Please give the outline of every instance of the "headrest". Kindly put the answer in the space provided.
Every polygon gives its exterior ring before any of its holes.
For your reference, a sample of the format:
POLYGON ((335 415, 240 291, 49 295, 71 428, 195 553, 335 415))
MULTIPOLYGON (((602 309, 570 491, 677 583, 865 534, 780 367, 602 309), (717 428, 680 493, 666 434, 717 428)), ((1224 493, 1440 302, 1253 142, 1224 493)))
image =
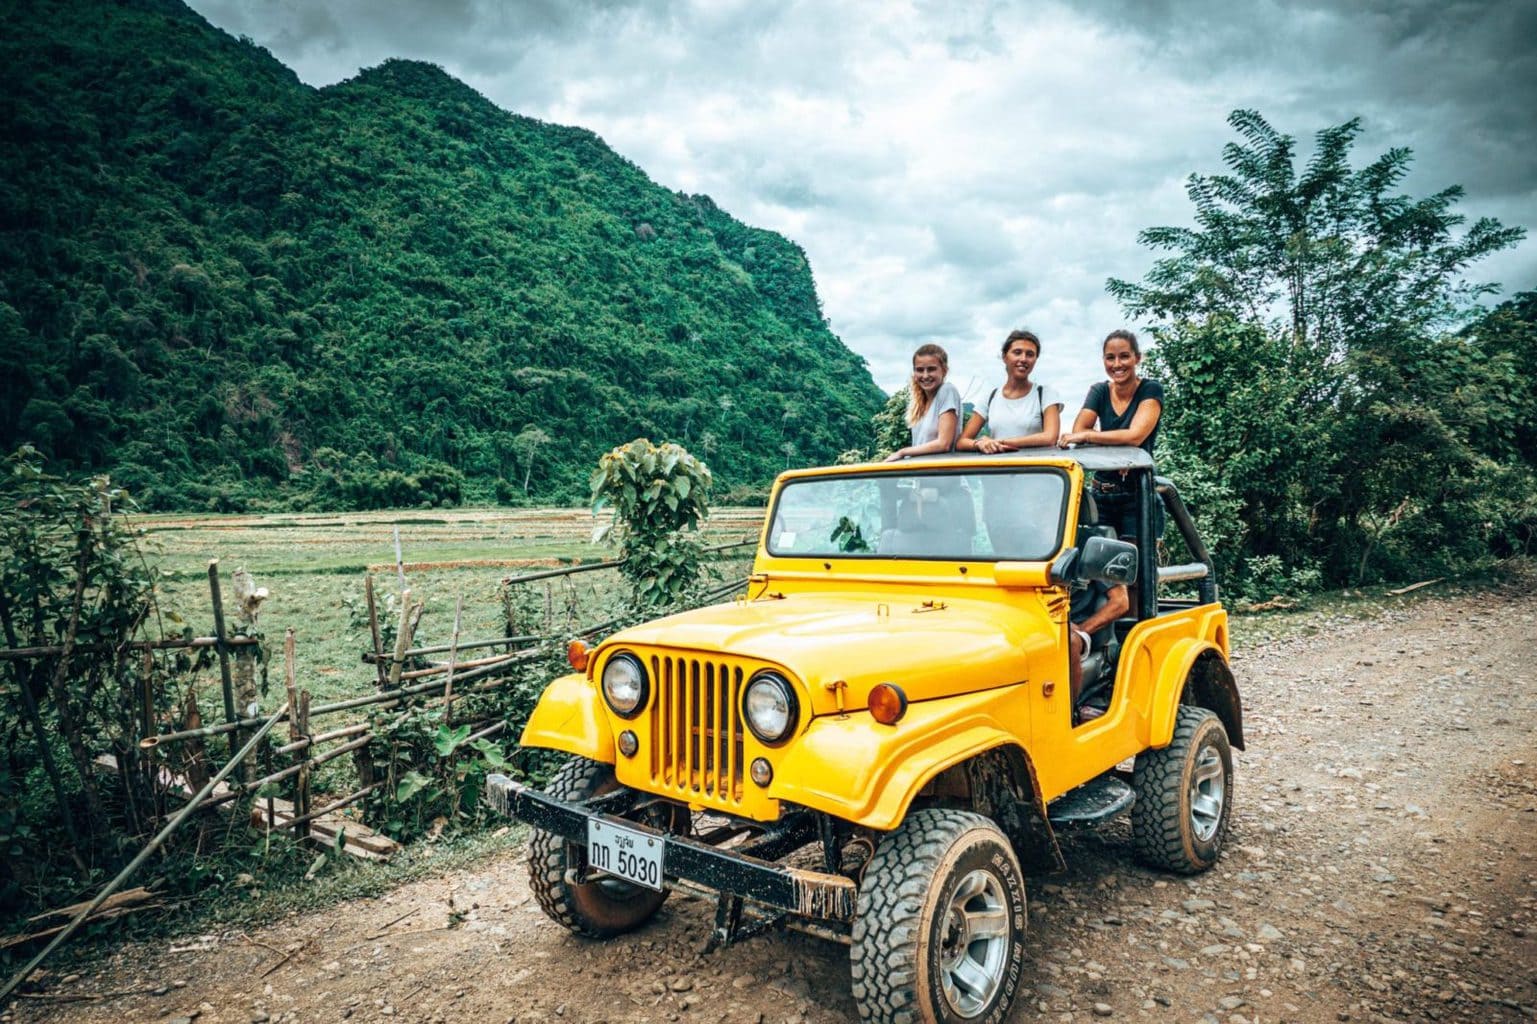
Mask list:
POLYGON ((1086 525, 1099 523, 1099 513, 1096 501, 1091 490, 1085 486, 1082 495, 1079 512, 1079 522, 1086 525))

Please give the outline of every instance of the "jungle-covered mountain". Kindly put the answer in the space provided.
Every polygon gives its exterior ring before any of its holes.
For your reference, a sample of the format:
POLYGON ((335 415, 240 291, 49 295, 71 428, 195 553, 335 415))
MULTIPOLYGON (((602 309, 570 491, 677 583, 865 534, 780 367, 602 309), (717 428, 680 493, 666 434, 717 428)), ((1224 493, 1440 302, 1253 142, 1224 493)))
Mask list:
POLYGON ((0 344, 8 370, 0 381, 0 447, 29 443, 77 471, 109 471, 148 508, 359 507, 476 500, 580 502, 598 455, 637 436, 680 442, 710 462, 721 489, 761 487, 784 465, 828 461, 863 438, 882 397, 864 364, 825 325, 804 251, 781 236, 739 223, 708 199, 661 188, 591 132, 509 114, 433 65, 394 60, 331 87, 311 89, 261 47, 218 30, 175 0, 30 0, 10 13, 0 47, 0 344))

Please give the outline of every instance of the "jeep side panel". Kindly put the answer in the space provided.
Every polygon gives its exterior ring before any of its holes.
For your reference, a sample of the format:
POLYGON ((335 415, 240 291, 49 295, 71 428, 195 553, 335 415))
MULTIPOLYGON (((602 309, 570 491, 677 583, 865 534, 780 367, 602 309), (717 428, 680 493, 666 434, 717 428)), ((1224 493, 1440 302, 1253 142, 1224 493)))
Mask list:
POLYGON ((1227 641, 1226 614, 1219 605, 1207 605, 1146 619, 1132 628, 1122 644, 1114 688, 1106 714, 1080 727, 1072 728, 1065 681, 1052 695, 1033 693, 1033 759, 1046 800, 1051 800, 1102 773, 1106 768, 1151 747, 1166 746, 1171 738, 1174 713, 1186 673, 1202 649, 1224 654, 1227 641), (1172 682, 1178 664, 1178 683, 1172 682))

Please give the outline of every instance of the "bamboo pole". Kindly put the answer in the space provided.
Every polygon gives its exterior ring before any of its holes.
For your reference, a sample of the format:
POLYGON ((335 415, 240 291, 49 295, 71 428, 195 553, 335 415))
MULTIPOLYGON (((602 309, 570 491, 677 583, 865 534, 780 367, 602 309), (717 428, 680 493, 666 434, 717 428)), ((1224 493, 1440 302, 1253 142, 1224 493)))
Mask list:
MULTIPOLYGON (((400 682, 405 682, 426 677, 449 673, 450 663, 443 663, 423 668, 400 673, 400 682)), ((504 653, 464 662, 459 662, 456 667, 460 670, 479 667, 504 661, 515 655, 504 653)))
MULTIPOLYGON (((210 636, 187 639, 166 639, 151 641, 134 641, 122 644, 103 643, 91 644, 75 644, 71 650, 78 652, 93 652, 127 650, 173 650, 217 647, 220 643, 219 638, 210 636)), ((65 649, 61 644, 29 647, 12 647, 0 649, 0 661, 6 661, 60 655, 65 649)), ((230 647, 256 644, 260 642, 256 637, 230 636, 223 642, 230 647)))
MULTIPOLYGON (((258 694, 255 676, 255 660, 250 649, 242 649, 236 654, 235 674, 236 699, 240 709, 248 715, 257 705, 258 694)), ((254 763, 249 762, 241 766, 242 776, 248 779, 255 773, 254 763)), ((234 738, 241 739, 241 730, 237 727, 234 738)))
POLYGON ((314 746, 369 731, 369 723, 361 722, 316 735, 306 735, 284 746, 275 748, 274 753, 281 756, 285 756, 300 752, 314 746))
POLYGON ((400 616, 395 639, 395 647, 389 671, 388 688, 392 690, 398 688, 404 659, 404 652, 409 648, 412 632, 411 626, 412 612, 412 597, 410 589, 403 589, 401 597, 400 616))
POLYGON ((460 594, 456 599, 456 605, 446 677, 445 688, 443 697, 445 724, 448 728, 452 729, 452 695, 461 626, 463 599, 460 594))
POLYGON ((285 829, 308 824, 315 819, 346 807, 382 787, 386 783, 379 781, 365 786, 351 794, 327 804, 302 816, 297 816, 283 823, 270 823, 268 827, 285 829))
MULTIPOLYGON (((304 720, 308 696, 307 691, 301 700, 296 688, 295 665, 296 646, 294 630, 290 626, 286 631, 284 648, 285 662, 285 690, 290 708, 294 710, 287 721, 290 741, 296 741, 307 737, 307 724, 304 720)), ((301 766, 296 778, 292 802, 296 810, 302 812, 307 809, 308 772, 301 766)), ((268 821, 273 819, 272 806, 269 798, 268 821)))
POLYGON ((505 729, 508 723, 504 720, 493 723, 479 731, 468 736, 464 742, 467 744, 479 739, 488 737, 505 729))
MULTIPOLYGON (((411 686, 403 686, 396 690, 311 707, 311 716, 327 714, 374 705, 389 706, 400 703, 412 696, 428 693, 443 686, 442 680, 434 680, 411 686)), ((222 735, 238 728, 250 728, 262 720, 255 718, 248 718, 233 722, 161 734, 141 741, 140 747, 151 747, 161 744, 222 735)), ((502 668, 531 660, 539 652, 521 652, 510 656, 503 662, 460 674, 456 678, 456 685, 492 677, 502 668)), ((477 687, 475 692, 492 689, 505 683, 508 679, 495 679, 492 683, 477 687)))
POLYGON ((373 741, 374 737, 371 733, 338 746, 327 752, 239 784, 228 792, 207 800, 205 806, 214 807, 242 798, 255 789, 294 777, 307 768, 316 768, 336 758, 360 748, 373 741))
POLYGON ((376 668, 376 684, 379 689, 384 689, 385 673, 382 643, 377 611, 373 575, 369 573, 365 578, 365 591, 372 645, 373 662, 376 668))
MULTIPOLYGON (((297 794, 298 798, 295 804, 296 812, 307 816, 311 808, 311 765, 307 761, 301 764, 296 783, 297 794)), ((309 734, 310 692, 306 690, 300 692, 300 702, 298 712, 301 734, 309 734)), ((309 831, 306 825, 299 834, 306 837, 309 831)), ((372 734, 365 734, 363 742, 372 741, 372 734)), ((339 750, 331 756, 336 756, 345 751, 339 750)))
MULTIPOLYGON (((462 652, 468 650, 495 646, 541 642, 552 638, 539 634, 527 634, 529 635, 509 636, 486 640, 462 642, 457 645, 457 649, 462 652)), ((444 653, 451 650, 452 644, 440 644, 409 649, 403 652, 403 657, 408 659, 413 657, 444 653)), ((365 651, 362 658, 365 663, 372 663, 376 656, 365 651)), ((378 660, 387 664, 388 660, 382 654, 377 656, 378 660)))
POLYGON ((606 569, 616 568, 623 563, 618 560, 605 560, 605 561, 567 566, 516 576, 505 577, 502 583, 510 585, 606 569))
MULTIPOLYGON (((209 561, 208 576, 214 614, 218 656, 220 665, 222 689, 226 724, 236 720, 233 683, 228 650, 227 635, 218 570, 219 559, 215 558, 209 561)), ((231 735, 231 753, 233 753, 238 741, 236 737, 231 735)))
POLYGON ((4 1005, 25 980, 60 946, 71 937, 81 924, 141 866, 185 820, 204 803, 217 785, 229 776, 288 711, 287 703, 267 718, 247 742, 220 770, 136 856, 123 870, 101 890, 95 898, 83 907, 59 934, 0 989, 0 1006, 4 1005))

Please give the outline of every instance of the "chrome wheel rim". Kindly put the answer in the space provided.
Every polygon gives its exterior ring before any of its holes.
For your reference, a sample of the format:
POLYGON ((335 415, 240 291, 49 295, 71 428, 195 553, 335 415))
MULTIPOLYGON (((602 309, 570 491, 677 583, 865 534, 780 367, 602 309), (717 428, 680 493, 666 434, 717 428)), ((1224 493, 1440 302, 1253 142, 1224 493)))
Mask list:
POLYGON ((1192 830, 1197 839, 1203 843, 1211 841, 1218 831, 1223 815, 1225 800, 1225 774, 1221 756, 1213 746, 1203 745, 1199 749, 1190 778, 1188 793, 1189 814, 1192 830))
POLYGON ((963 877, 942 912, 939 971, 943 995, 952 1010, 961 1017, 970 1018, 981 1015, 992 1001, 1004 979, 1010 943, 1009 915, 1003 885, 993 873, 978 869, 963 877))

